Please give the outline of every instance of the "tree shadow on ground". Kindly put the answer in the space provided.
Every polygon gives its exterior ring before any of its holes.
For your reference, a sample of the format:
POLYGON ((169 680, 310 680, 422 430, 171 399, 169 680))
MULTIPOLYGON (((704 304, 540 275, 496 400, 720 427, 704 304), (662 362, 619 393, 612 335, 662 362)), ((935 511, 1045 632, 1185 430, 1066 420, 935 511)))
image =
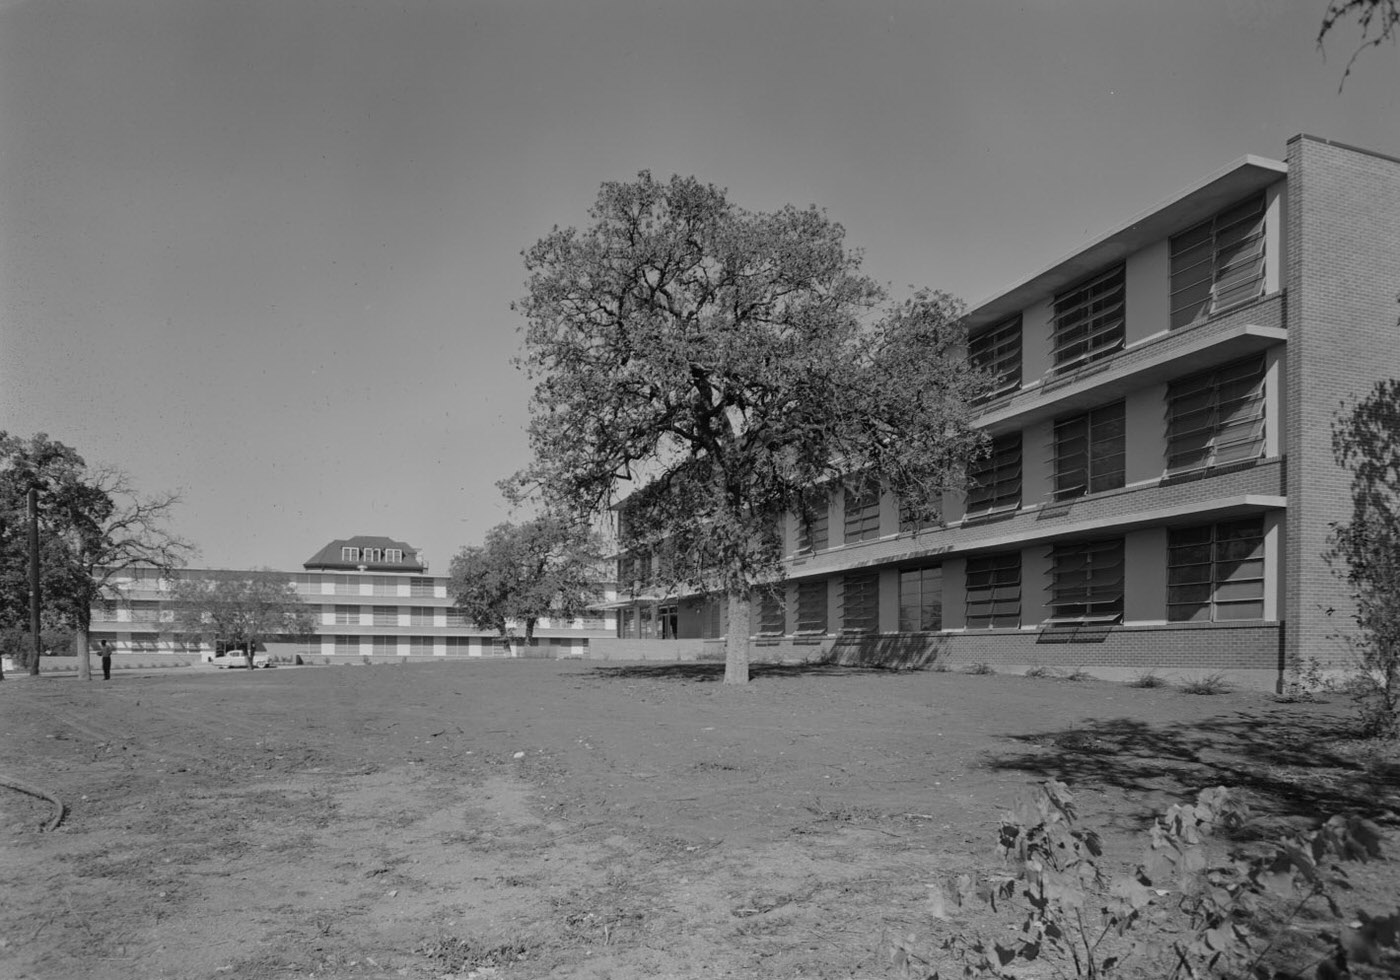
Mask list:
POLYGON ((1081 727, 1015 736, 1012 740, 1029 746, 1025 751, 991 756, 986 765, 995 770, 1017 770, 1084 786, 1109 786, 1131 792, 1165 792, 1186 797, 1207 786, 1224 785, 1245 791, 1256 810, 1278 817, 1324 817, 1343 812, 1355 812, 1388 822, 1400 822, 1400 749, 1369 753, 1357 738, 1355 721, 1348 718, 1245 711, 1192 722, 1155 726, 1130 718, 1091 721, 1081 727))
MULTIPOLYGON (((723 681, 726 665, 721 662, 663 662, 652 664, 627 664, 615 666, 593 666, 592 674, 607 679, 647 679, 716 682, 723 681)), ((750 680, 793 679, 816 676, 842 677, 880 672, 879 668, 838 665, 818 662, 805 662, 792 664, 750 663, 750 680)))

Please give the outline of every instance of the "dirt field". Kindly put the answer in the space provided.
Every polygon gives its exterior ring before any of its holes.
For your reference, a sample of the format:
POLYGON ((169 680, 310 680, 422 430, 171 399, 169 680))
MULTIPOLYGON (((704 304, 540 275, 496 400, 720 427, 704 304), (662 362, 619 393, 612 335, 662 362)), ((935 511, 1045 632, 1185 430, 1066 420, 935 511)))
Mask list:
MULTIPOLYGON (((52 807, 23 794, 0 789, 0 977, 37 979, 414 978, 890 977, 892 940, 912 934, 932 948, 941 927, 928 913, 928 884, 950 874, 991 868, 998 812, 1044 777, 1069 781, 1086 820, 1113 842, 1201 787, 1222 783, 1244 789, 1255 806, 1283 821, 1355 809, 1396 826, 1400 780, 1393 758, 1348 742, 1349 704, 1283 704, 1258 693, 1195 697, 1178 691, 1004 676, 759 667, 748 689, 725 688, 717 664, 628 666, 525 661, 220 672, 191 669, 99 680, 9 678, 0 687, 1 776, 55 793, 69 808, 57 830, 41 833, 52 807)), ((1368 865, 1367 896, 1400 895, 1400 879, 1391 865, 1368 865)))

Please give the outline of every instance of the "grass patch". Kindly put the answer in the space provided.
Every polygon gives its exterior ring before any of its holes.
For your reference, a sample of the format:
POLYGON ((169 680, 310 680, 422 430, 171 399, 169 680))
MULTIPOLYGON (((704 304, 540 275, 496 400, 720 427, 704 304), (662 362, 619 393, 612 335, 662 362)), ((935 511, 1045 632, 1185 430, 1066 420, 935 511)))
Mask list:
POLYGON ((1148 671, 1127 682, 1127 686, 1134 688, 1148 689, 1157 688, 1168 686, 1168 682, 1159 675, 1152 671, 1148 671))
POLYGON ((1050 667, 1043 665, 1038 665, 1030 668, 1026 671, 1024 676, 1031 678, 1045 678, 1054 676, 1054 672, 1050 667))
POLYGON ((1094 679, 1092 674, 1082 668, 1077 668, 1062 677, 1063 679, 1070 682, 1082 682, 1094 679))
POLYGON ((972 675, 976 675, 983 676, 996 674, 996 670, 989 664, 985 662, 979 662, 968 665, 963 672, 972 675))

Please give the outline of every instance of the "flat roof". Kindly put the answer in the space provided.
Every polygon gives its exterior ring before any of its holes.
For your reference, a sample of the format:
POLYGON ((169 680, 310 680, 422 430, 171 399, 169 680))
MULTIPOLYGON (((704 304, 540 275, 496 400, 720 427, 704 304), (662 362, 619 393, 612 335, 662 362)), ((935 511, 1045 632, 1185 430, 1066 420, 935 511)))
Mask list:
POLYGON ((964 319, 969 330, 1002 320, 1041 299, 1055 293, 1153 243, 1201 222, 1233 203, 1275 183, 1287 175, 1286 163, 1248 154, 1223 169, 1190 186, 1006 290, 974 306, 964 319))

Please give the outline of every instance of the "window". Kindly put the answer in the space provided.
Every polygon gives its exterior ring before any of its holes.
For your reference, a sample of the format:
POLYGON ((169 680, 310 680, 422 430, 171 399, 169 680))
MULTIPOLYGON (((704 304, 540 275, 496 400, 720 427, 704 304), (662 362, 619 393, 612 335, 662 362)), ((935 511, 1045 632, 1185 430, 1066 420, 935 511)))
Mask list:
POLYGON ((863 481, 858 484, 846 487, 844 491, 844 542, 851 543, 879 538, 880 508, 880 485, 874 481, 863 481))
POLYGON ((130 647, 133 652, 156 652, 159 645, 159 638, 157 634, 147 633, 133 633, 131 636, 130 647))
POLYGON ((373 625, 378 626, 398 626, 398 611, 397 607, 391 606, 373 606, 373 625))
POLYGON ((402 549, 385 549, 384 554, 384 562, 397 564, 403 562, 403 553, 402 549))
POLYGON ((817 581, 802 582, 798 584, 796 633, 826 633, 828 629, 827 600, 827 583, 823 580, 817 581))
POLYGON ((910 502, 901 499, 899 505, 900 531, 905 533, 918 531, 937 526, 941 523, 941 494, 936 494, 927 503, 932 505, 926 508, 923 514, 916 514, 915 509, 910 502))
POLYGON ((1124 487, 1125 427, 1124 402, 1118 402, 1083 414, 1057 421, 1054 428, 1055 455, 1054 460, 1055 499, 1060 500, 1075 498, 1084 494, 1124 487))
POLYGON ((447 627, 465 628, 473 624, 469 622, 467 615, 462 609, 453 607, 446 610, 446 623, 447 627))
POLYGON ((432 597, 435 593, 433 580, 430 578, 423 578, 415 577, 410 580, 410 595, 414 597, 432 597))
POLYGON ((396 596, 398 593, 398 580, 392 576, 372 576, 372 591, 375 596, 396 596))
POLYGON ((470 656, 471 652, 472 638, 466 637, 445 637, 446 643, 446 655, 466 656, 470 656))
POLYGON ((1022 437, 1020 431, 993 438, 990 454, 974 463, 971 474, 972 485, 968 492, 967 512, 992 512, 1020 507, 1022 468, 1022 437))
POLYGON ((410 654, 417 656, 431 656, 434 652, 434 638, 429 636, 413 636, 409 638, 410 654))
POLYGON ((393 656, 398 654, 398 638, 394 636, 376 636, 372 638, 372 654, 380 656, 393 656))
POLYGON ((1171 303, 1170 325, 1173 329, 1193 323, 1232 306, 1257 298, 1263 293, 1265 265, 1265 202, 1262 193, 1170 239, 1171 303))
POLYGON ((1022 376, 1022 317, 1018 314, 968 338, 969 360, 973 366, 987 371, 997 379, 987 397, 991 399, 1016 390, 1020 387, 1022 376))
POLYGON ((701 637, 707 639, 714 639, 723 638, 724 634, 723 630, 722 611, 723 600, 719 598, 707 598, 704 602, 701 613, 701 637))
POLYGON ((341 559, 343 562, 358 563, 359 559, 360 551, 358 547, 342 547, 341 552, 341 559))
POLYGON ((434 610, 430 607, 410 607, 410 625, 415 626, 434 626, 434 610))
POLYGON ((900 576, 900 597, 899 632, 937 631, 942 629, 942 565, 935 565, 930 567, 901 571, 900 576))
POLYGON ((996 555, 968 558, 966 568, 966 627, 970 629, 1006 627, 1019 627, 1021 619, 1021 552, 1009 552, 996 555))
POLYGON ((155 622, 159 620, 159 603, 151 601, 133 601, 129 604, 130 614, 130 621, 135 622, 155 622))
POLYGON ((1108 624, 1122 622, 1124 597, 1124 543, 1122 538, 1080 542, 1055 545, 1050 549, 1051 571, 1050 623, 1108 624))
POLYGON ((1259 619, 1264 617, 1263 518, 1245 520, 1173 530, 1168 535, 1168 620, 1174 622, 1197 621, 1202 622, 1259 619))
POLYGON ((1169 384, 1167 396, 1167 470, 1171 473, 1252 460, 1263 454, 1265 427, 1264 381, 1265 355, 1261 354, 1214 370, 1169 384))
POLYGON ((827 549, 829 542, 829 502, 824 498, 811 507, 811 512, 807 515, 799 515, 798 553, 811 553, 827 549))
POLYGON ((783 635, 786 630, 785 590, 780 586, 772 588, 761 588, 754 591, 758 604, 758 614, 757 633, 763 635, 783 635))
POLYGON ((842 580, 842 608, 841 615, 842 631, 849 632, 873 633, 878 631, 879 595, 878 585, 879 577, 877 571, 868 573, 846 574, 842 580))
POLYGON ((360 595, 359 580, 358 576, 348 575, 337 577, 335 583, 335 594, 340 595, 360 595))
POLYGON ((350 635, 336 635, 334 638, 334 647, 336 655, 359 655, 359 637, 350 635))
POLYGON ((1056 370, 1065 371, 1097 360, 1123 348, 1125 335, 1125 286, 1124 265, 1119 265, 1084 282, 1073 289, 1055 296, 1053 317, 1052 356, 1056 370))
POLYGON ((336 605, 334 608, 336 625, 358 625, 360 621, 359 610, 359 606, 343 605, 336 605))

